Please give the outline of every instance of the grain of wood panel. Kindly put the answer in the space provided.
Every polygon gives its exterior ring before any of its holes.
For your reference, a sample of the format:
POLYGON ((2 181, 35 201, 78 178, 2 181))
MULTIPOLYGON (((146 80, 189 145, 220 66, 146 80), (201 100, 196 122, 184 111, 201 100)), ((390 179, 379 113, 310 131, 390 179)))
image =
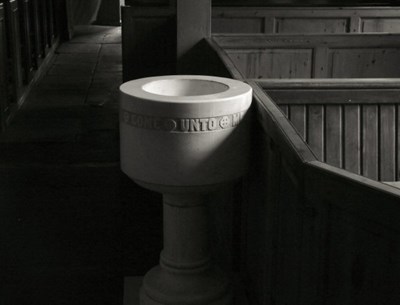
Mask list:
POLYGON ((380 105, 380 121, 379 150, 380 159, 379 157, 380 169, 380 181, 396 181, 396 114, 394 105, 380 105))
POLYGON ((292 105, 294 106, 290 106, 289 115, 290 120, 303 140, 307 141, 306 137, 307 133, 306 134, 307 126, 307 109, 305 105, 292 105))
POLYGON ((357 304, 377 304, 383 301, 389 304, 395 304, 391 300, 397 300, 400 295, 399 291, 395 288, 400 278, 399 260, 397 256, 399 254, 398 239, 391 241, 389 236, 393 234, 388 230, 381 230, 377 229, 375 224, 358 216, 336 208, 332 208, 330 223, 331 223, 330 235, 330 249, 328 265, 329 267, 329 277, 327 285, 328 296, 326 300, 326 304, 346 304, 350 298, 357 304), (371 285, 375 282, 373 291, 371 285))
POLYGON ((252 51, 243 50, 227 51, 238 68, 247 78, 310 78, 312 74, 312 50, 306 49, 273 49, 260 51, 256 50, 252 51))
POLYGON ((329 164, 341 168, 343 163, 343 157, 342 153, 343 149, 342 134, 343 129, 342 112, 342 106, 340 105, 332 106, 334 105, 328 105, 325 109, 326 113, 325 114, 325 135, 325 161, 329 164))
POLYGON ((277 292, 276 299, 278 304, 298 304, 298 294, 300 273, 300 261, 297 259, 300 255, 302 215, 298 210, 301 203, 300 194, 301 186, 294 184, 289 175, 290 169, 285 168, 287 163, 283 162, 280 175, 280 183, 279 188, 281 192, 278 205, 278 237, 277 252, 280 254, 276 263, 278 272, 276 280, 279 284, 276 286, 277 292), (286 292, 291 290, 291 294, 286 292))
POLYGON ((328 34, 339 33, 344 33, 348 32, 349 28, 349 18, 306 18, 287 17, 283 18, 276 18, 276 33, 281 34, 291 34, 295 33, 304 34, 311 34, 324 33, 328 34))
POLYGON ((377 17, 378 18, 362 18, 361 23, 361 32, 367 33, 367 32, 371 33, 382 32, 396 33, 400 33, 400 17, 385 18, 381 18, 377 17))
POLYGON ((287 105, 279 105, 279 107, 283 113, 284 113, 286 117, 289 117, 289 106, 287 105))
POLYGON ((329 67, 329 77, 334 78, 362 78, 366 77, 371 78, 381 78, 379 77, 393 78, 400 77, 400 71, 398 67, 400 64, 400 48, 377 48, 372 46, 369 48, 355 48, 347 49, 343 48, 331 49, 328 62, 332 64, 329 67))
POLYGON ((325 156, 324 155, 324 145, 325 137, 324 139, 325 121, 324 119, 325 117, 324 105, 313 105, 308 107, 308 111, 307 138, 307 142, 312 150, 315 154, 318 160, 324 160, 325 156))
POLYGON ((328 58, 329 50, 327 47, 323 46, 318 46, 313 49, 313 73, 312 77, 315 78, 324 78, 328 77, 328 58))
POLYGON ((218 30, 218 33, 264 33, 264 17, 245 17, 237 18, 233 17, 229 18, 225 17, 219 18, 212 18, 212 29, 218 30))
POLYGON ((362 175, 375 180, 379 180, 379 173, 378 166, 379 162, 378 153, 379 148, 378 137, 379 139, 378 120, 379 117, 378 112, 378 106, 374 105, 363 105, 362 108, 362 169, 362 175))
MULTIPOLYGON (((277 104, 302 104, 317 105, 322 103, 325 104, 344 104, 348 105, 353 104, 353 105, 364 104, 392 104, 400 102, 400 89, 387 89, 383 86, 382 88, 370 89, 369 88, 363 89, 344 88, 340 89, 322 88, 309 89, 291 88, 284 89, 284 88, 271 89, 265 88, 266 92, 272 97, 277 104)), ((355 84, 354 88, 358 88, 358 84, 355 84)))
POLYGON ((344 108, 344 168, 349 171, 353 173, 360 174, 361 164, 361 160, 360 156, 361 150, 361 142, 360 115, 360 105, 345 105, 344 108))

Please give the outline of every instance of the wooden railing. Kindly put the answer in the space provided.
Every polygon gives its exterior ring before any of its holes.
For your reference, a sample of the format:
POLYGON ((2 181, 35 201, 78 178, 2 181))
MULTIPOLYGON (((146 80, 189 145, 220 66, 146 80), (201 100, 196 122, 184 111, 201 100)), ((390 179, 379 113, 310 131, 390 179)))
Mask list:
POLYGON ((18 109, 23 103, 28 93, 34 84, 41 76, 46 68, 50 58, 59 42, 60 34, 59 14, 62 8, 61 3, 54 0, 7 0, 2 2, 2 7, 0 15, 1 30, 0 33, 1 48, 0 79, 2 88, 4 88, 0 97, 1 121, 2 130, 4 129, 18 109))

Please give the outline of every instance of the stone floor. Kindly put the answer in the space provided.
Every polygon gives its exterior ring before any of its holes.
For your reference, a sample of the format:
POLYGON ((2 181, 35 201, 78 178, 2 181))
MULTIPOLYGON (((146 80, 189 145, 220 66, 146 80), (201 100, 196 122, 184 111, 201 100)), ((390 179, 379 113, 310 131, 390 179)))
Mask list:
POLYGON ((30 95, 25 104, 7 131, 0 136, 0 304, 9 305, 59 305, 122 304, 123 275, 141 275, 157 262, 161 244, 161 197, 135 186, 119 169, 118 111, 118 88, 122 79, 120 27, 89 26, 77 28, 75 38, 59 47, 47 73, 30 95))

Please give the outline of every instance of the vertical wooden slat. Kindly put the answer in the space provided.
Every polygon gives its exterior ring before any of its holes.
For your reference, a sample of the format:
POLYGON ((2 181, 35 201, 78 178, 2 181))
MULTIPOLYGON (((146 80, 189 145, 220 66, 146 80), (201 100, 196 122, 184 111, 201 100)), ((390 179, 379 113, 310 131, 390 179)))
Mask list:
POLYGON ((396 176, 395 171, 395 161, 396 147, 395 130, 396 118, 395 109, 394 105, 380 105, 380 141, 379 145, 380 153, 379 151, 380 159, 380 181, 394 181, 396 176))
POLYGON ((362 121, 363 121, 362 127, 363 139, 362 155, 363 159, 363 169, 362 174, 367 177, 375 180, 379 179, 378 164, 378 107, 375 105, 363 105, 363 111, 362 113, 363 117, 362 121))
POLYGON ((313 49, 313 78, 324 78, 328 77, 328 48, 326 47, 317 47, 313 49))
POLYGON ((279 107, 283 113, 284 113, 286 117, 289 117, 289 106, 287 105, 279 105, 279 107))
POLYGON ((4 8, 2 3, 0 3, 0 130, 4 130, 6 123, 6 118, 8 105, 8 88, 7 59, 6 36, 6 27, 4 15, 4 8))
POLYGON ((398 181, 400 180, 400 170, 399 166, 400 162, 400 121, 400 107, 399 105, 395 105, 396 121, 395 125, 396 127, 396 134, 395 139, 396 141, 395 146, 396 150, 395 161, 396 172, 395 176, 397 182, 398 181))
POLYGON ((47 14, 48 18, 47 17, 48 36, 48 42, 50 46, 54 43, 55 36, 54 25, 54 11, 53 0, 46 0, 47 2, 47 7, 46 5, 47 10, 47 14))
POLYGON ((361 147, 360 138, 361 134, 360 125, 360 105, 349 105, 344 107, 344 168, 349 171, 360 175, 361 162, 360 164, 360 151, 361 147))
POLYGON ((189 51, 196 44, 203 39, 211 36, 211 0, 177 0, 177 58, 179 59, 189 51))
POLYGON ((18 2, 19 6, 20 18, 21 42, 21 47, 23 70, 23 79, 25 84, 29 83, 29 82, 33 75, 32 53, 31 34, 30 9, 30 5, 29 0, 19 0, 18 2))
POLYGON ((326 108, 326 138, 325 142, 326 144, 325 149, 326 157, 325 159, 328 164, 338 167, 342 167, 342 132, 343 128, 342 115, 342 106, 338 105, 327 105, 326 108))
POLYGON ((33 53, 34 51, 33 60, 34 68, 37 69, 40 65, 44 57, 43 40, 41 28, 42 26, 40 15, 39 4, 39 0, 31 0, 31 24, 33 39, 33 53))
POLYGON ((310 147, 320 161, 324 160, 324 105, 310 105, 308 108, 308 113, 307 136, 307 141, 310 147))
POLYGON ((44 51, 44 55, 46 55, 47 54, 49 49, 48 34, 47 8, 47 4, 45 0, 40 0, 38 1, 39 5, 39 15, 41 26, 42 46, 44 51))
POLYGON ((290 120, 298 132, 301 137, 306 141, 306 116, 307 114, 305 105, 293 105, 291 106, 290 107, 290 120))
POLYGON ((349 29, 350 33, 360 33, 361 31, 361 18, 358 16, 352 16, 350 19, 350 27, 349 29))
POLYGON ((11 0, 8 2, 6 2, 6 17, 8 29, 7 28, 8 39, 7 43, 9 46, 9 53, 12 72, 12 91, 13 101, 17 102, 22 94, 21 90, 23 85, 23 77, 21 59, 21 51, 19 21, 19 17, 18 4, 16 0, 11 0))
POLYGON ((275 18, 273 17, 266 16, 264 19, 264 27, 263 32, 267 34, 271 34, 275 33, 275 18))

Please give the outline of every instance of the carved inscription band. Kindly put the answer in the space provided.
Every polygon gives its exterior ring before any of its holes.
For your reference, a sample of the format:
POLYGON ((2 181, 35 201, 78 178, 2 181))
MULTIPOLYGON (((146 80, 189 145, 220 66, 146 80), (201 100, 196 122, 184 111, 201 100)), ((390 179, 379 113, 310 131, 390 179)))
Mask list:
POLYGON ((122 109, 120 114, 121 116, 121 121, 133 127, 137 128, 169 132, 182 132, 186 133, 191 132, 211 132, 236 127, 243 118, 245 112, 241 112, 232 114, 228 114, 223 116, 203 118, 174 118, 156 117, 133 113, 122 109))

